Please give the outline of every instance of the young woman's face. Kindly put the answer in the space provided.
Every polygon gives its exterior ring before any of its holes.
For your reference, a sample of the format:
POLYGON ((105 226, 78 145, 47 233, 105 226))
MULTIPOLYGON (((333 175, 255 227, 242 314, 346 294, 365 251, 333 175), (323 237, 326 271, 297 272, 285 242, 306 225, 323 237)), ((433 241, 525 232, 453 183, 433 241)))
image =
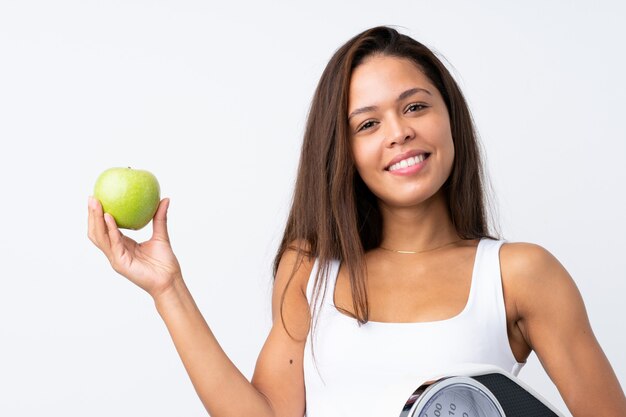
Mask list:
POLYGON ((353 71, 349 92, 348 115, 352 149, 358 173, 368 187, 385 205, 401 207, 410 207, 425 201, 438 192, 450 174, 454 157, 454 149, 448 113, 445 103, 437 89, 412 61, 402 58, 377 55, 367 59, 353 71))

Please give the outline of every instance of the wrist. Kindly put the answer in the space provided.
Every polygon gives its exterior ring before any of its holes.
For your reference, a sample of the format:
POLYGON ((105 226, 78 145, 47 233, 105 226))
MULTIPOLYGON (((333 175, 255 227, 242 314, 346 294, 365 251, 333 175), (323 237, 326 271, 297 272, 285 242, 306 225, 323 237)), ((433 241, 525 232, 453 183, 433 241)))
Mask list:
POLYGON ((157 307, 168 304, 174 303, 181 300, 188 290, 184 281, 181 273, 177 273, 166 286, 153 290, 150 294, 157 307))

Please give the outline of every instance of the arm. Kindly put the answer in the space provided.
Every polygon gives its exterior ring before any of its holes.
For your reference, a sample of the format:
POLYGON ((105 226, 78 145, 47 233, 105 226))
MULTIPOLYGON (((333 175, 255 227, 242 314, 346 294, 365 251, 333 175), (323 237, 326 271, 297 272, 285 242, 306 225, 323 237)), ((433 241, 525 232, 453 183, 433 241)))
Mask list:
POLYGON ((518 318, 518 325, 527 343, 536 353, 545 370, 556 386, 572 414, 577 417, 591 416, 616 417, 626 415, 626 399, 616 376, 592 331, 582 298, 572 278, 556 258, 544 249, 536 245, 517 243, 503 245, 501 252, 502 272, 503 278, 513 289, 518 318))
MULTIPOLYGON (((254 385, 247 380, 225 354, 202 316, 184 282, 178 262, 172 251, 169 239, 166 216, 169 200, 162 201, 153 220, 153 234, 150 240, 140 244, 121 234, 111 215, 103 214, 101 205, 95 200, 89 199, 89 238, 104 253, 115 270, 148 292, 153 298, 158 311, 165 323, 194 386, 205 407, 213 417, 252 415, 261 417, 302 416, 304 407, 304 385, 301 372, 294 372, 298 363, 302 362, 303 345, 286 339, 276 321, 257 364, 258 369, 263 370, 254 385), (280 367, 281 362, 277 356, 284 352, 293 360, 291 368, 280 367), (283 398, 282 394, 293 392, 301 394, 283 398), (294 410, 303 410, 299 414, 294 410), (293 390, 301 386, 301 390, 293 390)), ((274 299, 279 298, 287 283, 295 258, 288 253, 281 262, 274 291, 274 299)), ((291 316, 293 312, 304 311, 300 291, 288 291, 286 300, 288 323, 306 322, 291 316)), ((305 268, 300 268, 296 277, 308 277, 305 268)), ((300 287, 300 283, 293 285, 294 290, 300 287)))
POLYGON ((306 297, 306 287, 313 265, 313 260, 306 258, 296 264, 297 256, 295 250, 288 250, 282 257, 277 273, 272 300, 273 327, 258 359, 251 383, 266 395, 277 416, 292 417, 303 417, 305 410, 305 391, 303 367, 304 350, 310 324, 310 313, 308 301, 306 297), (289 282, 290 274, 295 270, 294 278, 289 282), (284 291, 284 304, 282 304, 282 295, 284 291))
POLYGON ((268 401, 246 378, 236 367, 222 349, 197 307, 191 295, 180 276, 172 287, 154 299, 158 311, 166 325, 179 355, 201 401, 211 416, 220 417, 253 415, 263 417, 274 417, 275 415, 268 401))
POLYGON ((309 266, 300 267, 286 293, 284 311, 285 323, 295 340, 285 331, 280 315, 281 296, 287 285, 295 260, 295 252, 288 252, 281 260, 273 292, 273 326, 258 358, 253 378, 251 383, 244 377, 224 353, 198 310, 182 280, 171 290, 156 299, 157 308, 166 324, 181 358, 199 396, 212 417, 241 416, 303 417, 305 405, 304 378, 302 368, 304 345, 308 331, 308 303, 301 287, 303 279, 308 279, 309 266))

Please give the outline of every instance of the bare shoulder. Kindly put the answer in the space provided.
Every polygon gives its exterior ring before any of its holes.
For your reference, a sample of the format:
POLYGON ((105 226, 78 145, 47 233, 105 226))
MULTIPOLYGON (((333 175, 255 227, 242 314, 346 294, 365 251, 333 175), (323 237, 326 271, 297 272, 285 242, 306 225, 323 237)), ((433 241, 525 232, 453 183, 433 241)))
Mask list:
POLYGON ((582 297, 571 276, 556 258, 546 249, 538 245, 526 243, 511 243, 502 245, 500 257, 503 285, 512 295, 517 311, 517 324, 526 342, 536 353, 545 370, 556 385, 573 415, 626 416, 626 399, 617 378, 593 333, 582 297))
POLYGON ((275 415, 303 415, 305 411, 305 390, 303 369, 305 344, 309 329, 310 315, 306 292, 306 284, 314 263, 313 259, 300 249, 307 249, 301 242, 294 242, 281 256, 275 279, 272 300, 272 309, 273 325, 257 360, 252 383, 268 400, 275 415))
POLYGON ((306 289, 309 277, 314 266, 315 258, 310 255, 309 244, 304 241, 293 241, 284 252, 281 257, 275 278, 274 293, 277 290, 285 290, 285 287, 293 285, 306 294, 306 289))
POLYGON ((525 289, 528 290, 547 289, 560 286, 573 284, 573 280, 564 267, 554 255, 542 246, 536 244, 523 242, 503 243, 500 252, 500 259, 503 281, 513 288, 521 290, 525 289))
POLYGON ((309 309, 306 294, 307 285, 316 259, 310 256, 309 246, 306 242, 294 241, 285 251, 281 257, 275 279, 272 300, 272 312, 274 323, 280 323, 286 326, 289 332, 295 331, 300 337, 306 337, 308 330, 309 309))
POLYGON ((506 267, 507 271, 515 274, 528 275, 539 274, 547 269, 561 266, 558 260, 548 250, 541 246, 533 243, 519 242, 503 243, 500 253, 502 267, 506 267))
POLYGON ((532 243, 517 242, 503 244, 500 254, 501 271, 504 288, 514 305, 521 328, 530 346, 534 347, 530 329, 535 323, 549 323, 556 317, 568 317, 563 313, 568 312, 571 317, 587 318, 581 295, 573 279, 565 268, 553 254, 543 247, 532 243))

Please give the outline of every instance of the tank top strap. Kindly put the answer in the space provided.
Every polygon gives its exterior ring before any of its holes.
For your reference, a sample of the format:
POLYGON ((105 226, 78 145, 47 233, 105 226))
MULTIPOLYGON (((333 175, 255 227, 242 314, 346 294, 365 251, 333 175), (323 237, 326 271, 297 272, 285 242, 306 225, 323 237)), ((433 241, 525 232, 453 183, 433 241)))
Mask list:
POLYGON ((506 310, 505 306, 501 273, 499 252, 501 247, 507 241, 485 238, 481 240, 479 249, 476 254, 475 267, 472 286, 473 286, 472 299, 469 304, 472 305, 472 316, 476 319, 482 322, 491 321, 497 330, 494 334, 497 334, 503 346, 509 346, 508 337, 506 332, 507 326, 506 310))
POLYGON ((473 299, 469 300, 469 304, 474 306, 486 314, 501 313, 500 307, 504 307, 499 257, 499 250, 504 241, 487 238, 482 238, 476 252, 471 295, 473 299))

